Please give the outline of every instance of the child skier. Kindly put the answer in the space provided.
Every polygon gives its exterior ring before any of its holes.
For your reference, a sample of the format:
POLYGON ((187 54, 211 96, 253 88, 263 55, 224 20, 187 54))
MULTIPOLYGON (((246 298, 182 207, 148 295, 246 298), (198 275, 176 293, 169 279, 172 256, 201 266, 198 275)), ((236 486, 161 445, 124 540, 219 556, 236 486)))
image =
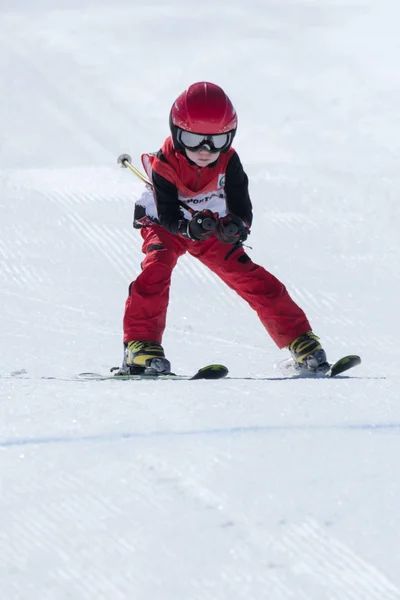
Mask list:
POLYGON ((237 116, 230 99, 219 86, 207 82, 200 82, 192 85, 175 100, 170 113, 170 135, 156 154, 144 154, 141 160, 151 182, 135 205, 134 227, 139 228, 143 241, 142 250, 145 256, 140 274, 130 285, 123 321, 124 337, 124 361, 117 375, 147 373, 166 374, 171 372, 170 362, 166 358, 161 344, 166 322, 171 274, 180 256, 187 252, 199 260, 217 275, 256 311, 261 322, 279 348, 288 347, 299 369, 325 373, 329 368, 326 356, 304 313, 290 297, 284 285, 270 273, 252 261, 243 248, 243 243, 249 235, 253 217, 247 178, 238 155, 231 145, 237 129, 237 116))

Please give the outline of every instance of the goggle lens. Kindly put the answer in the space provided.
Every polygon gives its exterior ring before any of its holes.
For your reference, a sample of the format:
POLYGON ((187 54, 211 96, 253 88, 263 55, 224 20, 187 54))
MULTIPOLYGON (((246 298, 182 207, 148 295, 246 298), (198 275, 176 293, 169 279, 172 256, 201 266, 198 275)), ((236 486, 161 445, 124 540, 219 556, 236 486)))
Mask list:
POLYGON ((223 134, 207 135, 194 133, 183 130, 180 130, 180 143, 190 150, 194 150, 198 149, 202 146, 209 146, 211 152, 216 152, 221 151, 228 146, 231 140, 230 134, 223 134))

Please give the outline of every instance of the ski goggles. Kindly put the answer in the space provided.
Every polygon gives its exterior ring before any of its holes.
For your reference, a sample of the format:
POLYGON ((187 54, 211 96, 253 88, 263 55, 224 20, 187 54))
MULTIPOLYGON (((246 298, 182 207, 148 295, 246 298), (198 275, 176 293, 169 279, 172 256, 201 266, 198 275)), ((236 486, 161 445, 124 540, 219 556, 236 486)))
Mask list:
POLYGON ((231 145, 233 137, 233 132, 231 132, 220 134, 199 134, 186 131, 178 128, 177 137, 178 141, 186 148, 193 151, 198 150, 203 147, 213 153, 221 152, 227 150, 231 145))

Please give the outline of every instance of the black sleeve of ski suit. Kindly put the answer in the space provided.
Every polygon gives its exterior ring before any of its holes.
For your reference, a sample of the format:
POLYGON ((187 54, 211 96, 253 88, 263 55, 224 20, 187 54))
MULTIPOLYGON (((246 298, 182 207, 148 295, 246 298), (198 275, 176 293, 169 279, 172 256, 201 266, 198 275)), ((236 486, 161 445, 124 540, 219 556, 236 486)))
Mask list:
POLYGON ((252 205, 249 194, 248 185, 248 178, 244 170, 237 153, 235 152, 230 159, 226 168, 225 189, 227 200, 227 210, 239 217, 248 224, 250 229, 253 220, 252 205))
MULTIPOLYGON (((152 176, 152 181, 154 188, 155 198, 160 225, 175 235, 177 234, 180 226, 184 217, 181 207, 178 200, 178 191, 176 186, 165 178, 153 171, 152 176)), ((159 154, 158 157, 162 160, 163 156, 159 154)))

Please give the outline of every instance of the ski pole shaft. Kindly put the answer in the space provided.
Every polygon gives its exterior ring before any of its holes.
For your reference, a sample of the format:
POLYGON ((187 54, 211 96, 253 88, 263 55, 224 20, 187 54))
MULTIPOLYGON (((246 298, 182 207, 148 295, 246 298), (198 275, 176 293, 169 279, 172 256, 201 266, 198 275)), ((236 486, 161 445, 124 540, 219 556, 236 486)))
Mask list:
MULTIPOLYGON (((151 181, 136 168, 131 163, 132 160, 129 154, 122 154, 117 158, 117 162, 122 168, 127 168, 139 178, 143 182, 153 188, 153 185, 151 181)), ((192 216, 196 211, 190 207, 184 202, 179 200, 179 202, 183 208, 187 210, 192 216)), ((214 227, 210 227, 211 230, 214 227)))

